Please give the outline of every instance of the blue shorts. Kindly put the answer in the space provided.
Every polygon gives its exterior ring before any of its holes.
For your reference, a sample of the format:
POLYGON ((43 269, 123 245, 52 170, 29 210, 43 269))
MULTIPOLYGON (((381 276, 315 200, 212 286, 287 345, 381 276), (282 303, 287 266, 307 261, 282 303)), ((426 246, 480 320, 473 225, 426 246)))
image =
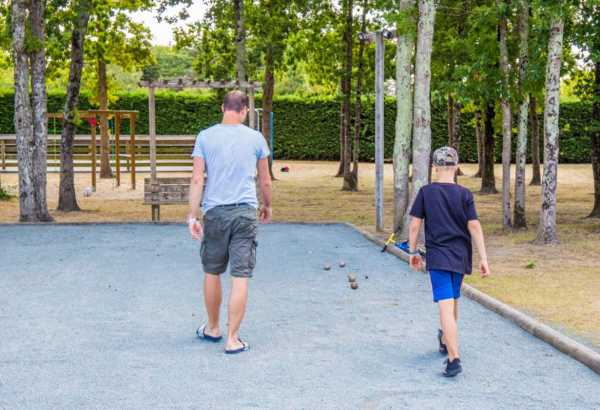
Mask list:
POLYGON ((433 296, 433 301, 437 303, 438 301, 446 299, 456 299, 460 298, 460 292, 464 276, 464 275, 460 273, 440 270, 431 270, 429 272, 432 286, 433 296))

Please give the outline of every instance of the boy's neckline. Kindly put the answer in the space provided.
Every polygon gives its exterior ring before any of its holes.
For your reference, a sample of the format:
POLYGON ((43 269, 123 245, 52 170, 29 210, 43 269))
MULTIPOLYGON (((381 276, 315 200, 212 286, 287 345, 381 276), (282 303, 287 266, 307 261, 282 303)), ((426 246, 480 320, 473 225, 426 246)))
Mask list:
POLYGON ((431 183, 439 184, 452 185, 458 185, 454 182, 443 182, 435 181, 431 183))

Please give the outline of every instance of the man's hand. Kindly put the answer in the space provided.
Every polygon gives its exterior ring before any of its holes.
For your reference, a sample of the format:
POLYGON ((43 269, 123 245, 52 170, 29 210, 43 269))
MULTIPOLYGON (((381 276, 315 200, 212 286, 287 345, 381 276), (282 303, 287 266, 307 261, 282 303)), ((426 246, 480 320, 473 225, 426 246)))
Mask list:
POLYGON ((189 218, 188 221, 188 228, 193 240, 201 240, 203 235, 203 228, 201 224, 197 219, 193 218, 189 218))
POLYGON ((490 275, 491 273, 489 268, 487 259, 482 259, 480 262, 479 267, 480 273, 482 278, 484 278, 490 275))
POLYGON ((411 268, 417 271, 421 271, 423 267, 423 263, 422 259, 420 255, 410 255, 409 263, 410 263, 411 268))
POLYGON ((272 218, 272 208, 270 207, 262 207, 260 210, 260 215, 259 213, 261 223, 266 224, 270 223, 272 218))

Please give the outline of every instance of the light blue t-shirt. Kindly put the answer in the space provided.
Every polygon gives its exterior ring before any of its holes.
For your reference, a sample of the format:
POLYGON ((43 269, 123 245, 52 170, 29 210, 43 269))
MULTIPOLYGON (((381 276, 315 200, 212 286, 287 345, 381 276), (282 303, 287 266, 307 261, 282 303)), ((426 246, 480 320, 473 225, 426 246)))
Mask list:
POLYGON ((204 193, 202 207, 204 213, 217 206, 246 203, 258 207, 255 178, 257 171, 257 161, 270 155, 269 148, 262 134, 244 125, 232 125, 218 124, 200 132, 196 139, 192 157, 200 157, 204 159, 207 176, 207 181, 204 193))

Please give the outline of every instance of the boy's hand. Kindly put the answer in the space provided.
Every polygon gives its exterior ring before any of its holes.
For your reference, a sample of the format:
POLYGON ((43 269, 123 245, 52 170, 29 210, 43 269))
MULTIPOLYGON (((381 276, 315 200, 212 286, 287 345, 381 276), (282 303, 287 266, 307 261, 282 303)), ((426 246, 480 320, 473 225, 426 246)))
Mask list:
POLYGON ((422 270, 423 265, 421 256, 419 255, 410 255, 409 263, 412 269, 418 271, 422 270))
POLYGON ((480 271, 481 277, 484 278, 490 275, 491 272, 490 271, 488 263, 486 259, 484 259, 480 261, 479 269, 480 271))

